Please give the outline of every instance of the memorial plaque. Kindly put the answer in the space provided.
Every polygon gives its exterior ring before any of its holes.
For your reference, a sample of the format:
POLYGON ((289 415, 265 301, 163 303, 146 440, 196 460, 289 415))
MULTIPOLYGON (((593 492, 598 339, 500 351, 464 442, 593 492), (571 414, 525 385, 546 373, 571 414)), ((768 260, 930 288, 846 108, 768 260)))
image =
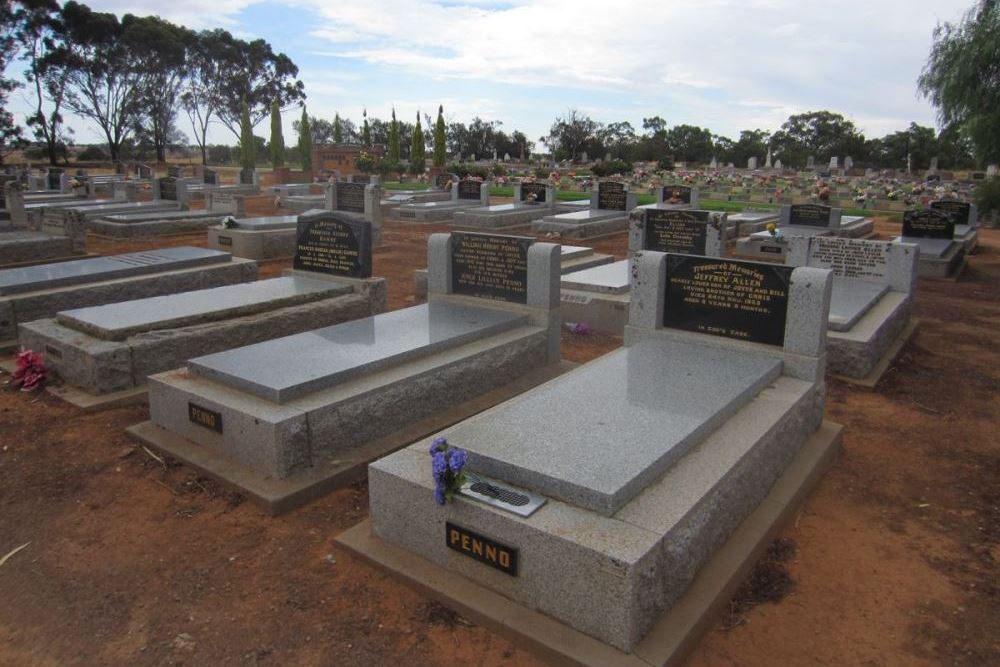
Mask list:
POLYGON ((521 184, 521 202, 533 201, 536 203, 545 203, 546 201, 548 187, 544 183, 530 182, 521 184), (534 198, 530 197, 534 194, 534 198))
POLYGON ((598 188, 598 209, 603 210, 616 210, 625 211, 627 207, 627 197, 624 184, 617 182, 608 181, 599 183, 598 188))
POLYGON ((692 188, 688 186, 671 185, 673 186, 663 186, 663 202, 673 204, 690 204, 692 196, 692 188))
POLYGON ((177 178, 169 176, 160 179, 159 183, 160 193, 160 199, 165 200, 177 200, 177 178))
POLYGON ((219 433, 223 433, 223 425, 221 413, 200 406, 194 403, 189 402, 189 420, 193 423, 219 433))
POLYGON ((527 303, 527 252, 534 239, 525 237, 453 232, 451 236, 452 244, 452 293, 480 298, 505 301, 522 304, 527 303))
POLYGON ((953 239, 955 222, 951 213, 936 209, 927 209, 925 210, 911 210, 904 212, 903 225, 903 237, 950 239, 953 239))
POLYGON ((354 278, 370 278, 372 273, 371 225, 368 221, 351 219, 345 214, 327 212, 318 214, 304 214, 300 216, 297 225, 297 245, 293 265, 294 269, 354 278))
POLYGON ((446 546, 449 548, 512 576, 518 576, 518 560, 519 550, 452 523, 446 521, 446 546))
POLYGON ((233 240, 231 237, 223 236, 218 236, 217 241, 220 246, 233 246, 233 240))
POLYGON ((711 214, 707 211, 645 209, 644 250, 694 255, 704 255, 706 251, 706 244, 708 221, 711 214))
POLYGON ((779 346, 783 346, 791 276, 794 267, 778 266, 764 263, 677 255, 669 255, 667 259, 666 288, 663 323, 665 327, 779 346))
POLYGON ((463 200, 481 200, 481 182, 473 180, 463 180, 458 183, 458 199, 463 200))
POLYGON ((335 182, 336 194, 336 210, 358 213, 365 213, 365 185, 356 183, 351 183, 335 182))
POLYGON ((153 176, 153 170, 149 167, 145 165, 139 165, 138 169, 139 177, 142 179, 151 179, 153 176))
POLYGON ((827 237, 816 237, 810 240, 809 266, 830 269, 838 276, 855 279, 884 281, 886 277, 890 249, 888 243, 866 241, 858 239, 827 237))
POLYGON ((254 185, 254 177, 255 169, 241 169, 239 177, 241 185, 254 185))
POLYGON ((216 185, 218 184, 218 179, 217 172, 213 170, 209 169, 205 169, 203 173, 203 181, 205 184, 216 185))
POLYGON ((435 178, 435 184, 438 189, 443 189, 447 186, 450 181, 454 180, 452 174, 448 173, 440 173, 435 178))
POLYGON ((930 207, 935 210, 943 211, 951 215, 955 224, 969 224, 969 219, 971 211, 971 204, 955 200, 939 200, 931 202, 930 207))
POLYGON ((788 224, 799 226, 824 227, 829 227, 832 209, 828 206, 809 204, 791 205, 788 224))
POLYGON ((61 178, 63 171, 62 169, 54 168, 49 168, 47 175, 47 189, 52 190, 59 190, 61 187, 61 178))

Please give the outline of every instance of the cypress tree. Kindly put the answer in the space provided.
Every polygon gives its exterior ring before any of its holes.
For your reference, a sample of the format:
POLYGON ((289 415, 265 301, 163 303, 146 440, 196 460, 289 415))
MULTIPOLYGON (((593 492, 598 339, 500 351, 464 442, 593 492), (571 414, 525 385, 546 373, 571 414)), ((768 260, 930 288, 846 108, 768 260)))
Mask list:
POLYGON ((343 142, 343 137, 341 120, 338 112, 335 115, 333 130, 333 137, 334 143, 338 143, 338 144, 343 142))
POLYGON ((363 129, 362 140, 365 147, 370 147, 372 143, 369 124, 367 118, 367 114, 366 110, 363 110, 363 115, 364 119, 363 124, 363 129))
POLYGON ((416 123, 412 138, 411 155, 410 165, 412 174, 423 174, 425 167, 425 146, 424 137, 421 124, 420 114, 418 110, 416 117, 416 123))
POLYGON ((248 106, 245 97, 242 103, 240 144, 241 148, 241 167, 244 169, 254 169, 256 164, 256 145, 251 126, 248 106))
POLYGON ((391 119, 389 138, 389 161, 392 163, 398 163, 400 160, 400 145, 398 125, 394 109, 393 107, 391 119))
POLYGON ((446 151, 445 124, 443 116, 443 105, 439 105, 439 111, 435 125, 434 136, 434 142, 433 163, 435 167, 444 167, 446 160, 446 151))
POLYGON ((301 158, 303 170, 311 170, 312 166, 311 161, 312 141, 310 124, 305 105, 303 106, 301 119, 299 129, 298 147, 301 158))
POLYGON ((281 116, 278 102, 276 99, 272 102, 271 109, 271 131, 270 152, 272 167, 277 168, 284 166, 285 160, 285 149, 281 121, 281 116))

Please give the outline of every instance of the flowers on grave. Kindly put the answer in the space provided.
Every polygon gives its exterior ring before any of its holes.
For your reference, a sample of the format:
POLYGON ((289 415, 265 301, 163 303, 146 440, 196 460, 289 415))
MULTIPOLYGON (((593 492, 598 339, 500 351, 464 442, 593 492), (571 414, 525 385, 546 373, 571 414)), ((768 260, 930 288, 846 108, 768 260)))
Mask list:
POLYGON ((44 356, 31 350, 23 350, 16 356, 16 366, 12 383, 13 388, 26 392, 37 390, 43 385, 48 375, 48 371, 44 364, 44 356))
POLYGON ((771 222, 766 225, 766 230, 771 237, 772 240, 779 243, 784 243, 788 241, 786 240, 782 234, 776 223, 771 222))
POLYGON ((592 328, 588 324, 584 323, 569 323, 569 321, 566 325, 570 333, 578 335, 587 335, 592 332, 592 328))
POLYGON ((460 489, 465 480, 464 468, 467 460, 467 454, 465 450, 450 446, 446 438, 438 437, 432 441, 430 450, 432 474, 435 482, 434 498, 437 505, 442 505, 451 500, 460 489))
POLYGON ((221 221, 224 228, 228 229, 232 229, 237 227, 237 221, 235 217, 231 216, 226 216, 221 221))

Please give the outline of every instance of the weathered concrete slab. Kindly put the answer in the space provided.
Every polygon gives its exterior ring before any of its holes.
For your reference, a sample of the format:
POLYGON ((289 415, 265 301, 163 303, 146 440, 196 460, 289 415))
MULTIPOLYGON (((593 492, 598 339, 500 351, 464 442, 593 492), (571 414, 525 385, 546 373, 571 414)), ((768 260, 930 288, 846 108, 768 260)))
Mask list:
POLYGON ((848 331, 855 325, 857 321, 877 303, 881 297, 889 291, 889 285, 844 278, 834 276, 831 298, 829 321, 829 328, 834 331, 848 331))
POLYGON ((566 289, 609 294, 624 294, 628 292, 630 283, 629 268, 629 259, 615 262, 571 273, 561 277, 561 288, 566 289))

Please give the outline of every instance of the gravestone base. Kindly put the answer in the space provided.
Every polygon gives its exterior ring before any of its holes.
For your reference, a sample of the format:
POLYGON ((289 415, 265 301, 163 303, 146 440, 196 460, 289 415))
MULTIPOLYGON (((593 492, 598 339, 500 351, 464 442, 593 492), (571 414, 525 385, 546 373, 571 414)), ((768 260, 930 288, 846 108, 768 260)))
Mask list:
POLYGON ((912 313, 912 299, 910 295, 899 292, 889 291, 847 331, 827 330, 827 371, 847 378, 862 379, 868 377, 877 366, 891 362, 890 351, 894 349, 896 341, 909 325, 912 313))
POLYGON ((281 479, 266 475, 148 421, 126 428, 129 435, 157 450, 184 462, 232 489, 244 494, 253 502, 272 515, 282 514, 334 490, 364 479, 369 462, 394 451, 416 440, 511 398, 574 368, 576 364, 564 362, 536 369, 513 381, 469 400, 447 406, 421 419, 412 421, 396 431, 362 444, 340 458, 323 460, 291 477, 281 479))
POLYGON ((56 236, 40 232, 26 231, 10 231, 0 233, 0 265, 15 264, 30 262, 40 262, 81 255, 82 251, 77 250, 73 239, 65 236, 56 236))
POLYGON ((735 255, 738 257, 744 257, 756 260, 775 261, 782 262, 787 254, 787 243, 780 242, 767 238, 763 238, 755 236, 748 236, 736 240, 735 255))
POLYGON ((383 192, 388 198, 380 200, 380 208, 382 216, 395 218, 399 207, 405 204, 436 202, 442 202, 451 200, 451 191, 397 191, 388 190, 383 192))
POLYGON ((419 591, 551 663, 592 667, 611 665, 646 667, 650 665, 679 665, 704 633, 714 625, 751 569, 784 527, 794 519, 808 495, 836 459, 841 446, 841 427, 831 422, 825 422, 801 449, 761 503, 740 525, 700 571, 683 597, 670 609, 660 615, 650 631, 631 653, 623 652, 492 590, 483 584, 479 576, 467 577, 373 535, 370 518, 338 535, 336 540, 342 547, 419 591))
POLYGON ((434 202, 400 205, 395 212, 395 217, 400 220, 420 223, 443 222, 451 222, 458 213, 466 209, 482 207, 481 202, 459 201, 434 202))
POLYGON ((598 331, 621 336, 629 318, 629 308, 631 297, 629 290, 629 259, 619 261, 564 275, 561 281, 560 308, 563 323, 585 324, 598 331))
POLYGON ((254 230, 216 226, 209 227, 207 231, 207 247, 213 249, 232 253, 235 256, 259 260, 294 257, 296 249, 296 227, 294 221, 287 228, 254 230))
MULTIPOLYGON (((374 308, 381 308, 384 304, 372 303, 367 296, 354 292, 351 285, 310 275, 311 285, 317 291, 291 296, 284 295, 275 304, 247 302, 245 306, 230 309, 224 319, 209 310, 177 326, 166 325, 115 340, 99 337, 56 319, 39 320, 19 325, 19 339, 22 347, 45 351, 49 365, 63 382, 84 391, 88 406, 96 408, 96 397, 144 387, 147 376, 181 366, 190 358, 372 315, 374 308), (328 289, 320 289, 320 284, 330 284, 328 289)), ((182 296, 191 299, 211 300, 212 292, 193 292, 182 296)), ((250 290, 263 283, 249 283, 250 290)))
MULTIPOLYGON (((953 242, 946 251, 937 256, 930 253, 925 253, 922 247, 918 262, 918 275, 921 277, 957 279, 964 267, 966 252, 963 243, 953 242)), ((900 237, 904 242, 915 242, 905 237, 900 237)))
POLYGON ((84 223, 87 231, 102 237, 115 239, 186 234, 201 231, 212 225, 218 224, 224 214, 201 211, 179 211, 160 214, 122 215, 88 220, 84 223))
POLYGON ((552 208, 542 205, 523 205, 508 210, 498 211, 490 211, 486 209, 475 209, 457 212, 454 217, 454 221, 451 225, 452 229, 465 228, 492 230, 523 226, 552 213, 552 208))
POLYGON ((874 237, 874 223, 873 219, 865 217, 860 218, 853 216, 844 216, 840 227, 835 233, 836 236, 862 239, 874 237))
POLYGON ((532 233, 537 234, 555 234, 564 239, 590 239, 608 235, 627 230, 628 226, 628 213, 623 212, 619 215, 592 220, 577 221, 568 219, 560 220, 560 216, 551 216, 532 223, 532 233))
MULTIPOLYGON (((757 507, 822 424, 824 385, 779 375, 769 383, 637 495, 609 514, 551 498, 537 513, 524 518, 460 496, 444 507, 434 504, 428 440, 419 442, 369 466, 369 490, 373 536, 422 556, 450 572, 467 577, 529 609, 537 610, 623 652, 633 652, 661 615, 681 599, 699 571, 757 507), (520 571, 516 577, 494 570, 447 547, 444 522, 448 521, 519 550, 520 571)), ((460 425, 466 435, 490 432, 490 419, 505 419, 505 411, 520 414, 520 404, 549 397, 537 390, 460 425)), ((622 348, 545 386, 600 383, 605 367, 630 351, 622 348)), ((624 431, 643 429, 640 406, 634 415, 620 416, 624 431)), ((441 432, 460 447, 461 432, 441 432)), ((662 383, 684 382, 664 373, 662 383)), ((565 420, 565 428, 573 429, 573 420, 565 420)), ((582 441, 590 434, 578 433, 582 441)))

